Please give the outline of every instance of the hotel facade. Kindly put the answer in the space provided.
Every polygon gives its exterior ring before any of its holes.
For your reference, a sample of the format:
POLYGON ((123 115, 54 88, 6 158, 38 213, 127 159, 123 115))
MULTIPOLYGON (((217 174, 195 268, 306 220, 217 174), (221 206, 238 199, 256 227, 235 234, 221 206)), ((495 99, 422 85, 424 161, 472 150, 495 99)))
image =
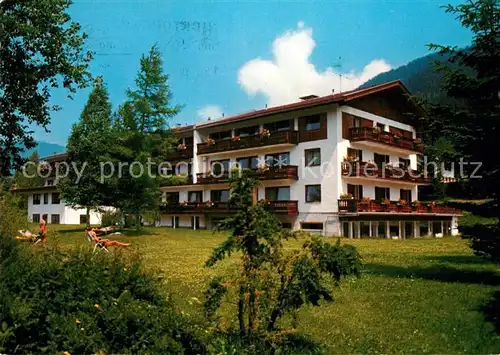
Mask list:
MULTIPOLYGON (((175 228, 210 229, 231 213, 229 175, 236 172, 233 168, 247 169, 260 183, 254 191, 254 200, 264 200, 272 213, 279 217, 285 228, 300 229, 328 236, 388 238, 407 238, 458 233, 457 224, 458 211, 429 202, 418 202, 418 186, 430 184, 430 178, 418 170, 418 157, 422 152, 421 133, 415 123, 426 113, 410 100, 408 91, 401 82, 395 81, 372 87, 320 97, 310 95, 290 104, 258 110, 175 129, 179 139, 178 145, 166 159, 173 167, 173 176, 164 179, 161 185, 162 201, 158 225, 175 228)), ((36 209, 33 194, 29 194, 28 214, 34 219, 36 209)), ((78 223, 75 218, 60 219, 60 223, 78 223)))

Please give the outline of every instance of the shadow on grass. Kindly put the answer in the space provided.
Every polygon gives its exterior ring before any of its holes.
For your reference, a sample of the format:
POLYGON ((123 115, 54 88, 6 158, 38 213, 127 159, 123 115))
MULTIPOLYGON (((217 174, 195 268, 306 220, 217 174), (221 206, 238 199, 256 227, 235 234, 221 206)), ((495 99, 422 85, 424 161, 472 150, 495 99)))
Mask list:
POLYGON ((500 284, 500 275, 493 271, 479 271, 467 269, 460 269, 444 266, 420 267, 411 267, 405 268, 391 265, 373 264, 365 264, 365 272, 374 275, 382 275, 391 277, 410 278, 417 278, 436 281, 447 282, 453 282, 469 284, 481 284, 495 286, 500 284))
POLYGON ((493 297, 490 301, 480 308, 484 315, 485 320, 493 324, 497 333, 500 333, 500 291, 496 291, 493 295, 493 297))
POLYGON ((489 262, 483 258, 473 255, 436 255, 434 256, 426 256, 425 259, 444 263, 451 263, 463 265, 464 264, 489 264, 489 262))

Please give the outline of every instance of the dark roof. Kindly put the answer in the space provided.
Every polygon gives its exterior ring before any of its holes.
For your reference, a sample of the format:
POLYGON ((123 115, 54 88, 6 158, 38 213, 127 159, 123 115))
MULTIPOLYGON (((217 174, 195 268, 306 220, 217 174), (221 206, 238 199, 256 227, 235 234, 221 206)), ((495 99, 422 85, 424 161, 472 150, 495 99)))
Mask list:
POLYGON ((320 97, 312 98, 292 103, 249 112, 232 116, 226 118, 200 123, 196 125, 196 127, 203 128, 226 124, 249 119, 266 116, 273 114, 317 106, 335 103, 346 102, 376 93, 382 91, 394 88, 399 88, 407 95, 412 95, 400 80, 396 80, 389 82, 365 88, 352 90, 320 97))
POLYGON ((63 153, 61 153, 48 156, 40 158, 41 161, 50 162, 64 161, 67 157, 67 153, 65 152, 63 153))

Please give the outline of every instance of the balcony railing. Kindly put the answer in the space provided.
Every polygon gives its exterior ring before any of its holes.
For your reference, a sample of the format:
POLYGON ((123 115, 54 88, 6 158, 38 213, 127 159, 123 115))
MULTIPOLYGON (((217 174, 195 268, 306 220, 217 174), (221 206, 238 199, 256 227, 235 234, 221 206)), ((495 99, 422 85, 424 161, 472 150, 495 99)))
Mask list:
POLYGON ((389 132, 381 131, 379 129, 370 127, 350 127, 349 130, 349 140, 354 142, 359 141, 365 141, 365 140, 384 144, 403 149, 420 152, 422 151, 422 144, 417 141, 416 140, 400 136, 394 134, 389 132))
POLYGON ((211 144, 209 142, 201 143, 197 145, 198 154, 205 154, 235 150, 282 144, 297 144, 297 131, 285 131, 271 132, 269 136, 264 136, 260 133, 255 135, 247 136, 236 138, 226 139, 215 141, 211 144))
POLYGON ((338 202, 339 213, 356 213, 360 212, 377 213, 383 212, 406 213, 413 213, 418 214, 422 213, 429 214, 452 214, 457 215, 461 214, 461 211, 451 207, 437 205, 435 204, 402 204, 398 202, 392 201, 385 203, 374 201, 367 201, 351 199, 340 199, 338 202))
POLYGON ((343 177, 360 177, 374 179, 384 179, 398 181, 411 182, 417 184, 430 184, 431 180, 429 176, 426 176, 421 172, 408 168, 396 168, 388 166, 378 166, 374 163, 362 162, 346 162, 341 162, 341 172, 343 177))
POLYGON ((168 152, 167 155, 167 160, 174 160, 172 161, 190 159, 193 157, 193 145, 186 145, 184 149, 181 149, 177 147, 173 148, 172 151, 168 152))
MULTIPOLYGON (((297 180, 298 178, 298 166, 284 166, 282 167, 268 167, 264 168, 250 169, 246 170, 248 175, 260 180, 292 179, 297 180)), ((238 174, 238 170, 234 172, 228 172, 219 174, 215 174, 201 173, 197 174, 197 184, 212 184, 223 183, 228 182, 231 174, 238 174)))
MULTIPOLYGON (((234 206, 227 202, 184 202, 180 203, 171 203, 160 206, 160 211, 169 214, 207 214, 211 213, 224 214, 229 214, 235 212, 234 206)), ((270 212, 278 214, 283 214, 294 215, 298 214, 298 201, 267 201, 265 205, 269 207, 270 212)))
POLYGON ((192 177, 191 175, 167 175, 169 176, 161 177, 159 179, 159 183, 160 187, 167 187, 176 186, 189 185, 193 184, 192 177))

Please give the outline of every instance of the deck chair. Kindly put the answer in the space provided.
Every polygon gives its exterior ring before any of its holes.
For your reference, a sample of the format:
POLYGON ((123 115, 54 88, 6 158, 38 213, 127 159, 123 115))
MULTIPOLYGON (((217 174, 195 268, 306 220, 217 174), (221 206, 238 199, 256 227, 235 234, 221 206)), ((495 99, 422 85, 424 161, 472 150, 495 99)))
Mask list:
POLYGON ((89 242, 94 244, 93 253, 94 253, 98 250, 109 252, 109 251, 105 244, 102 242, 95 241, 90 235, 89 232, 86 232, 86 235, 87 239, 89 242))

